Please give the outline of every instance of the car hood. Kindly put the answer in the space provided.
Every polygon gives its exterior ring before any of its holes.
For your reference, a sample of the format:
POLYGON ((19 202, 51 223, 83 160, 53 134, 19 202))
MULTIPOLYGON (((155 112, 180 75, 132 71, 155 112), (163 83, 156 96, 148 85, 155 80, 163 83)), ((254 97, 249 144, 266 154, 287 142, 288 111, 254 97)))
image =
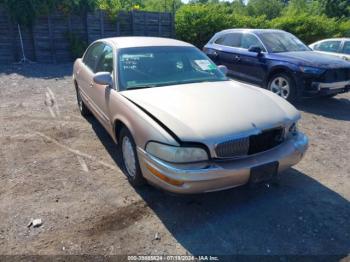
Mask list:
POLYGON ((273 58, 278 59, 282 59, 293 63, 299 65, 318 67, 325 68, 337 68, 350 67, 349 63, 339 58, 337 58, 331 55, 317 52, 313 51, 298 51, 296 52, 288 52, 278 53, 272 54, 273 58))
POLYGON ((222 81, 218 82, 211 82, 177 85, 144 89, 124 91, 120 93, 159 120, 168 128, 183 142, 201 142, 205 144, 216 143, 226 139, 231 139, 235 137, 240 137, 244 135, 257 134, 262 130, 280 126, 295 121, 300 118, 300 113, 289 103, 283 99, 269 91, 249 85, 234 81, 222 81))

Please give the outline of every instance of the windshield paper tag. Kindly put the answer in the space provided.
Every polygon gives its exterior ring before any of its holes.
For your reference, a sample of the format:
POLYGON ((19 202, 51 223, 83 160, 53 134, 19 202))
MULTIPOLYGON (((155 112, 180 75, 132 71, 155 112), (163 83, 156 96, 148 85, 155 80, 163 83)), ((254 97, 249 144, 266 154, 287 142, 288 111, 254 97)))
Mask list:
POLYGON ((217 67, 209 61, 207 60, 195 60, 195 63, 203 70, 213 70, 217 67))

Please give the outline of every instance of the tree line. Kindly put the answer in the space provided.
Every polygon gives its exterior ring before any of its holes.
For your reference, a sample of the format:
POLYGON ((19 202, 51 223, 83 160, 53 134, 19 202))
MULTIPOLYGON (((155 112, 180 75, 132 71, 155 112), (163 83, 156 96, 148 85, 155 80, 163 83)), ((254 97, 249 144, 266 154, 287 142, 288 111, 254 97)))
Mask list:
POLYGON ((171 12, 175 14, 176 37, 202 47, 215 32, 228 28, 279 28, 293 33, 308 43, 327 37, 350 36, 350 0, 234 0, 229 2, 216 0, 190 0, 186 5, 180 0, 0 0, 1 4, 7 9, 13 20, 24 25, 31 25, 37 16, 56 10, 66 13, 82 14, 97 9, 105 10, 113 18, 117 18, 119 11, 140 10, 162 12, 171 12))

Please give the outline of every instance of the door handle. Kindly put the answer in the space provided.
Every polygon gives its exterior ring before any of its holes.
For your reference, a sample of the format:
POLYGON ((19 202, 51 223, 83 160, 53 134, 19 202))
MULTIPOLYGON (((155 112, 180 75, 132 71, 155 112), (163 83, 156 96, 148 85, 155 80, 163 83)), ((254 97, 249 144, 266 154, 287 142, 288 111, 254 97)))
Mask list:
POLYGON ((238 55, 235 55, 233 58, 234 60, 238 62, 242 60, 241 59, 238 55))
POLYGON ((234 56, 234 60, 238 62, 239 61, 241 60, 240 56, 236 55, 234 56))

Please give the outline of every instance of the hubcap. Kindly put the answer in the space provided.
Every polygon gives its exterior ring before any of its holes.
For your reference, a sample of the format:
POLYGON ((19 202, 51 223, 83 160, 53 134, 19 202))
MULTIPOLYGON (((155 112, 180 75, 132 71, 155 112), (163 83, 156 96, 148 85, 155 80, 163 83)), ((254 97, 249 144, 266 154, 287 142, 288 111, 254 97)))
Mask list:
POLYGON ((128 173, 131 177, 135 177, 136 173, 136 161, 133 148, 130 140, 126 135, 123 139, 122 144, 122 149, 123 159, 125 166, 126 169, 128 173))
POLYGON ((270 83, 269 90, 278 95, 286 99, 289 97, 290 91, 290 87, 288 81, 283 77, 275 77, 270 83))

